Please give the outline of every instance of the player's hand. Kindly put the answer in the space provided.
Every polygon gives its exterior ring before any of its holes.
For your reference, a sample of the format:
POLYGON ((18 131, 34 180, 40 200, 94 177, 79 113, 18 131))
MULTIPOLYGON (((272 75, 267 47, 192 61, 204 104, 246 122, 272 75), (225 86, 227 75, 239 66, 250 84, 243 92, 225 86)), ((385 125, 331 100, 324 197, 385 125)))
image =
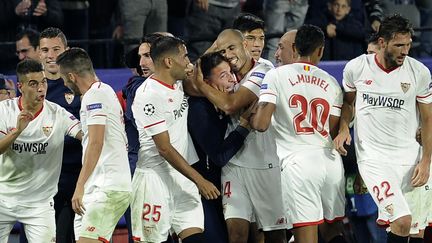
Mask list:
POLYGON ((428 182, 430 170, 430 159, 429 157, 429 162, 424 156, 416 166, 414 170, 411 182, 413 187, 419 187, 424 185, 428 182))
POLYGON ((346 145, 350 145, 352 140, 351 137, 349 130, 350 129, 344 129, 340 131, 339 132, 339 133, 335 138, 333 141, 334 147, 341 155, 345 156, 347 155, 347 151, 344 146, 346 143, 346 145))
POLYGON ((195 184, 197 185, 197 186, 201 195, 208 200, 215 199, 217 199, 220 195, 220 193, 218 189, 210 182, 203 178, 195 184))
POLYGON ((34 116, 33 115, 31 112, 23 110, 23 111, 20 112, 17 118, 17 122, 16 129, 19 131, 17 132, 22 132, 28 125, 32 120, 34 116))
POLYGON ((75 213, 81 216, 84 215, 85 210, 86 210, 83 204, 83 202, 84 186, 80 185, 77 184, 71 202, 72 200, 72 208, 75 213))
POLYGON ((36 16, 41 16, 46 14, 47 12, 47 7, 45 1, 46 0, 40 0, 37 5, 33 12, 33 15, 36 16))
POLYGON ((416 141, 422 146, 421 131, 421 127, 419 127, 416 132, 416 141))
POLYGON ((196 3, 199 8, 205 12, 209 11, 208 10, 209 5, 208 0, 195 0, 196 3))

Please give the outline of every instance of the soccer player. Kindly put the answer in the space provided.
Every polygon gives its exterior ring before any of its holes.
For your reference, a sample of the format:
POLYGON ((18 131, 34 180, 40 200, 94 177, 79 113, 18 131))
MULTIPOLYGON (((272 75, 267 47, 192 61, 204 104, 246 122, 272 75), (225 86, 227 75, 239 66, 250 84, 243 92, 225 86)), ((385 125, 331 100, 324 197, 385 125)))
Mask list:
MULTIPOLYGON (((282 172, 282 185, 285 205, 294 227, 295 242, 318 242, 318 225, 325 221, 332 222, 343 219, 345 209, 344 188, 344 172, 341 158, 332 145, 332 136, 336 135, 342 102, 342 91, 335 78, 316 66, 322 57, 324 42, 324 34, 318 27, 310 25, 303 25, 298 29, 295 40, 295 47, 299 57, 295 63, 283 66, 270 71, 266 76, 262 84, 257 112, 251 119, 251 126, 260 131, 266 131, 272 123, 274 127, 278 154, 281 160, 282 172)), ((342 235, 333 235, 328 242, 344 242, 342 235)))
MULTIPOLYGON (((269 133, 263 133, 251 132, 246 139, 243 147, 222 169, 223 200, 224 212, 230 242, 247 242, 250 223, 256 220, 258 227, 263 230, 266 242, 285 242, 286 217, 283 208, 280 187, 280 169, 274 141, 269 133)), ((214 45, 218 51, 229 60, 232 68, 240 82, 240 86, 236 87, 233 93, 222 92, 210 86, 200 78, 196 78, 196 86, 212 103, 227 114, 233 114, 234 118, 243 110, 252 104, 257 100, 261 83, 266 74, 272 67, 264 63, 256 62, 245 49, 246 43, 241 32, 237 30, 227 29, 220 33, 214 45)), ((238 125, 237 118, 232 125, 238 125)))
POLYGON ((216 199, 220 193, 214 185, 205 179, 189 165, 198 160, 187 129, 188 104, 183 92, 182 82, 186 77, 186 71, 191 64, 187 56, 186 46, 182 40, 172 37, 162 37, 152 45, 150 52, 154 65, 155 73, 144 82, 137 90, 132 109, 140 139, 140 148, 137 165, 132 184, 133 190, 131 203, 132 217, 132 228, 135 241, 140 242, 160 242, 166 240, 171 227, 184 243, 203 242, 204 217, 201 200, 198 191, 207 199, 216 199))
POLYGON ((98 80, 94 71, 91 60, 86 52, 80 48, 71 48, 59 55, 56 61, 59 66, 61 74, 66 86, 70 88, 76 95, 82 95, 81 108, 80 112, 83 131, 83 152, 82 167, 72 199, 72 207, 76 214, 74 224, 75 238, 79 243, 96 242, 108 242, 111 237, 117 223, 127 208, 130 202, 131 178, 127 154, 127 140, 124 128, 123 112, 114 90, 108 85, 98 80))
POLYGON ((265 37, 264 26, 264 21, 258 17, 252 14, 248 13, 243 13, 234 20, 232 28, 240 31, 244 36, 246 43, 247 43, 246 48, 249 52, 252 57, 256 61, 261 62, 273 67, 273 65, 270 61, 265 59, 261 57, 264 46, 265 37))
POLYGON ((287 32, 279 39, 278 46, 275 53, 275 58, 277 66, 281 66, 287 64, 292 64, 297 58, 297 54, 295 51, 295 45, 294 47, 295 38, 297 31, 298 30, 291 30, 287 32))
POLYGON ((346 154, 344 147, 345 143, 349 144, 351 140, 348 125, 352 118, 354 109, 356 116, 354 127, 355 131, 355 142, 359 171, 368 189, 373 195, 374 200, 379 209, 379 220, 384 220, 391 224, 387 242, 396 243, 408 242, 408 237, 412 220, 411 213, 411 208, 404 196, 405 193, 425 184, 428 180, 431 158, 432 134, 432 109, 431 76, 429 71, 424 65, 412 58, 408 57, 408 53, 411 46, 412 29, 408 20, 397 14, 384 19, 378 32, 378 39, 379 49, 376 54, 360 56, 348 62, 344 70, 344 76, 343 83, 345 91, 344 105, 341 117, 339 133, 334 142, 336 149, 342 154, 346 154), (422 154, 419 154, 419 145, 415 139, 416 131, 420 120, 422 125, 421 138, 423 143, 422 154))
POLYGON ((64 141, 64 136, 67 135, 81 139, 80 123, 74 116, 58 105, 46 100, 47 82, 40 62, 30 59, 26 59, 17 64, 18 87, 21 93, 20 97, 10 99, 0 102, 0 113, 2 117, 0 125, 0 242, 6 243, 10 232, 16 221, 24 224, 27 238, 30 243, 51 242, 56 242, 56 230, 53 198, 57 191, 57 184, 60 173, 64 141))
MULTIPOLYGON (((81 167, 82 153, 82 147, 80 141, 67 136, 65 142, 61 171, 58 188, 58 192, 54 198, 54 206, 56 214, 56 237, 57 243, 69 243, 74 240, 74 226, 73 228, 75 214, 72 208, 71 200, 75 189, 76 182, 78 178, 81 167)), ((80 120, 80 113, 81 101, 79 95, 74 95, 70 89, 65 86, 60 74, 56 59, 61 53, 68 49, 67 40, 63 32, 57 28, 50 27, 42 31, 39 37, 40 59, 43 65, 47 79, 48 91, 47 89, 46 99, 60 105, 80 120)))

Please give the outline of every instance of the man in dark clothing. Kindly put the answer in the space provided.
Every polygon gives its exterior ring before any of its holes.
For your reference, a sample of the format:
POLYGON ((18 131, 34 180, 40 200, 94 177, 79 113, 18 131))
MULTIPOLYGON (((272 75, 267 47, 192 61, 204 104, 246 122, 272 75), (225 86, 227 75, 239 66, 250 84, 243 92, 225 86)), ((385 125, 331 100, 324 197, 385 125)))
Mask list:
MULTIPOLYGON (((221 167, 225 165, 237 152, 242 147, 244 140, 249 132, 248 128, 248 121, 241 119, 240 125, 225 138, 228 126, 231 122, 231 117, 218 110, 206 97, 189 97, 188 129, 191 136, 200 161, 192 165, 203 177, 210 181, 221 190, 221 167)), ((200 63, 204 79, 211 86, 219 90, 227 92, 232 92, 237 82, 228 62, 220 53, 208 53, 200 58, 200 63)), ((223 243, 228 242, 227 231, 223 214, 221 197, 216 200, 207 200, 202 197, 202 201, 204 210, 205 232, 204 230, 205 241, 211 243, 223 243)))

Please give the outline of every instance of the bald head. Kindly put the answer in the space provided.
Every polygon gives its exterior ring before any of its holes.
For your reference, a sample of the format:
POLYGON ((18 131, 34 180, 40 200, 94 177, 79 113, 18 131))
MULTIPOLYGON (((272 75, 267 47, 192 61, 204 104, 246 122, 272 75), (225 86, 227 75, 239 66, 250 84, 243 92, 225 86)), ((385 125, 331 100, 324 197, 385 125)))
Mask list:
POLYGON ((216 50, 221 53, 224 57, 228 59, 232 66, 235 72, 239 71, 244 65, 251 57, 249 53, 245 50, 246 43, 244 39, 243 35, 240 31, 233 29, 226 29, 220 33, 216 41, 216 50))
POLYGON ((280 38, 278 45, 278 47, 275 54, 275 58, 278 66, 289 64, 293 63, 297 57, 297 53, 295 52, 293 46, 294 48, 295 39, 297 32, 297 30, 291 30, 287 32, 280 38))

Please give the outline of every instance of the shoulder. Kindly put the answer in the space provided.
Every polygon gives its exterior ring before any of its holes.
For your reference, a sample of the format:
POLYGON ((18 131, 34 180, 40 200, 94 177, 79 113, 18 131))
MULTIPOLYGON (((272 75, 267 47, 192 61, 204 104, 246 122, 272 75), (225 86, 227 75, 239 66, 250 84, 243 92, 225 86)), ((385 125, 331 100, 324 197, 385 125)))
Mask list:
POLYGON ((415 72, 424 73, 422 72, 429 74, 430 72, 427 66, 425 65, 421 62, 411 57, 407 56, 405 61, 404 64, 405 65, 409 65, 415 72))
POLYGON ((370 62, 371 58, 373 60, 375 54, 371 54, 367 55, 368 54, 363 54, 347 62, 346 66, 345 64, 345 69, 353 69, 358 68, 359 65, 364 65, 370 62))

